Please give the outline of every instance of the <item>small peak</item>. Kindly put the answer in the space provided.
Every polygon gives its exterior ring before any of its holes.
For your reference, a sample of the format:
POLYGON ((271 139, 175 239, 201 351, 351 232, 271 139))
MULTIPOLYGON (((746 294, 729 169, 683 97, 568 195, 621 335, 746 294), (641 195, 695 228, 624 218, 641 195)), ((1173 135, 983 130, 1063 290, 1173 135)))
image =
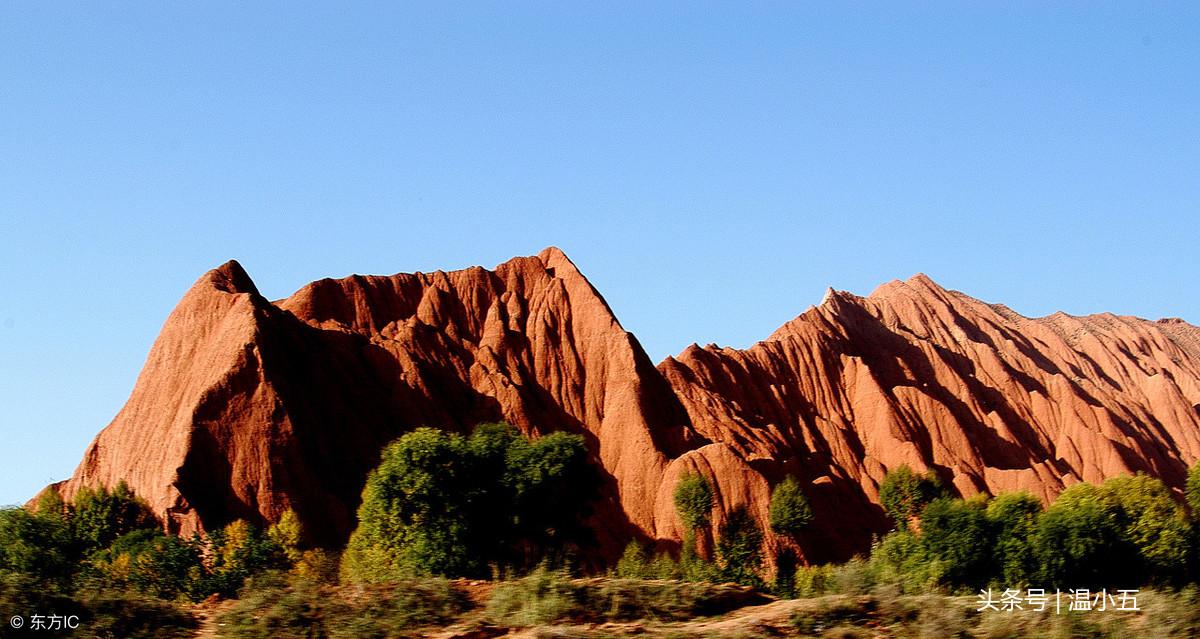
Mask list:
POLYGON ((906 283, 910 285, 915 285, 942 290, 945 290, 926 274, 922 272, 919 272, 906 280, 906 283))
POLYGON ((259 294, 256 286, 242 266, 235 260, 230 260, 208 273, 208 278, 217 289, 230 293, 250 293, 255 295, 259 294))
POLYGON ((547 268, 556 271, 556 275, 561 276, 564 268, 567 272, 581 273, 575 265, 562 250, 554 246, 549 246, 541 251, 537 257, 547 268))

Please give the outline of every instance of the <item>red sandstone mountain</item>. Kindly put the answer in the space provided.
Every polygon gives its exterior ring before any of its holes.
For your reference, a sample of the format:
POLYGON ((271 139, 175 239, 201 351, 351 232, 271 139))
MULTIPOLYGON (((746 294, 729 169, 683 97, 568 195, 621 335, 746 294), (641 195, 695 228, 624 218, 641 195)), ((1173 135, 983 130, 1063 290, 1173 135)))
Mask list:
POLYGON ((275 303, 266 300, 233 261, 201 277, 168 318, 125 407, 92 444, 74 476, 60 487, 69 498, 80 486, 126 479, 178 533, 212 529, 238 517, 267 522, 293 507, 320 543, 339 544, 349 534, 363 482, 385 443, 419 424, 462 430, 482 421, 505 420, 532 434, 561 429, 583 434, 608 481, 594 520, 603 555, 611 557, 632 533, 669 541, 682 537, 671 494, 680 474, 699 470, 714 480, 719 506, 714 522, 741 503, 765 521, 770 485, 789 472, 802 477, 819 522, 801 543, 809 559, 840 558, 864 549, 871 535, 887 526, 874 500, 884 471, 902 464, 934 470, 965 494, 1025 489, 1049 498, 1070 484, 1144 469, 1179 487, 1187 465, 1200 458, 1200 330, 1178 320, 1150 321, 1109 315, 1031 319, 941 288, 924 276, 887 284, 867 298, 836 292, 749 350, 692 347, 655 368, 632 335, 624 331, 602 298, 564 255, 553 247, 534 257, 516 258, 494 269, 320 280, 275 303))

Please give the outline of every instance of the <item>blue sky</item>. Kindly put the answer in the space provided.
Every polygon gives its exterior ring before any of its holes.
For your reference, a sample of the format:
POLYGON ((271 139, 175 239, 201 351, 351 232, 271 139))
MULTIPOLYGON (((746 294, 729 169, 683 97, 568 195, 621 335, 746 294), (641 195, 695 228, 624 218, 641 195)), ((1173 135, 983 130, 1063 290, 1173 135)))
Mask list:
POLYGON ((241 261, 266 295, 278 299, 317 277, 488 266, 556 244, 573 258, 656 361, 696 341, 746 347, 820 299, 827 285, 865 295, 882 282, 924 271, 945 285, 1032 315, 1105 311, 1200 321, 1196 290, 1200 165, 1200 15, 1194 3, 837 3, 840 7, 794 3, 470 3, 454 8, 398 4, 204 3, 203 9, 176 3, 67 4, 7 2, 0 5, 0 482, 0 504, 23 501, 48 481, 68 477, 89 441, 123 404, 155 335, 176 301, 200 274, 232 257, 241 261))

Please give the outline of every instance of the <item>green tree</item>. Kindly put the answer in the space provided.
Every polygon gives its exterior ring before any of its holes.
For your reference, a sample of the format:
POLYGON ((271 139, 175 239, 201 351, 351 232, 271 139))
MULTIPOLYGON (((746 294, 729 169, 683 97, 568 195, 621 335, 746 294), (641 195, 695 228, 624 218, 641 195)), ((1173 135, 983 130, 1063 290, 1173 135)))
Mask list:
POLYGON ((680 568, 684 578, 690 581, 707 581, 714 575, 713 567, 708 564, 699 553, 697 533, 708 526, 714 502, 713 489, 707 478, 698 473, 686 473, 677 482, 673 495, 676 511, 685 527, 680 556, 680 568))
POLYGON ((804 494, 798 481, 792 476, 788 476, 772 491, 769 509, 769 521, 771 529, 776 533, 794 538, 812 521, 813 515, 812 510, 804 494))
POLYGON ((975 587, 986 584, 990 573, 992 540, 982 500, 966 500, 944 497, 940 497, 928 504, 923 510, 920 521, 921 538, 930 555, 939 560, 943 568, 942 578, 948 585, 975 587))
POLYGON ((645 548, 636 539, 627 544, 623 553, 616 566, 615 576, 626 579, 644 579, 650 577, 649 564, 649 555, 645 548))
POLYGON ((82 487, 75 495, 68 509, 68 516, 72 534, 77 546, 77 552, 81 557, 106 547, 120 536, 138 529, 157 528, 159 524, 144 501, 137 497, 123 479, 111 491, 104 486, 94 488, 82 487))
POLYGON ((139 529, 117 538, 110 547, 94 553, 89 562, 92 570, 99 574, 106 585, 129 586, 148 594, 165 599, 173 599, 185 594, 198 601, 210 593, 203 589, 203 567, 200 544, 190 543, 156 529, 139 529))
POLYGON ((0 571, 22 575, 45 587, 68 588, 77 562, 73 552, 73 542, 68 525, 61 516, 48 513, 44 514, 32 513, 22 508, 0 509, 0 571))
POLYGON ((1199 461, 1189 469, 1186 480, 1185 491, 1186 501, 1190 509, 1192 519, 1200 521, 1200 461, 1199 461))
POLYGON ((762 581, 759 575, 762 564, 763 533, 745 506, 738 506, 729 512, 720 527, 716 544, 722 575, 727 580, 746 585, 761 586, 762 581))
POLYGON ((687 528, 693 531, 708 525, 710 514, 714 504, 712 486, 704 476, 698 473, 689 473, 680 478, 674 491, 674 501, 677 512, 687 528))
POLYGON ((1136 550, 1123 536, 1123 513, 1110 492, 1090 484, 1080 483, 1067 488, 1046 510, 1038 521, 1037 554, 1042 571, 1041 581, 1048 587, 1071 588, 1100 587, 1112 584, 1132 583, 1137 561, 1136 550))
POLYGON ((1138 583, 1149 581, 1177 581, 1184 576, 1189 553, 1190 533, 1185 513, 1162 481, 1141 473, 1131 476, 1112 477, 1103 484, 1102 489, 1111 495, 1119 509, 1122 525, 1121 537, 1135 548, 1140 559, 1138 583))
POLYGON ((287 567, 287 561, 283 550, 258 528, 243 520, 237 520, 210 534, 204 542, 205 571, 204 582, 197 586, 198 590, 234 597, 247 578, 267 570, 287 567))
POLYGON ((987 505, 986 515, 995 536, 994 556, 996 564, 995 570, 1005 587, 1018 587, 1035 583, 1039 572, 1036 538, 1039 519, 1042 513, 1042 502, 1027 492, 1002 493, 987 505))
POLYGON ((943 561, 933 556, 920 537, 909 530, 897 530, 886 534, 872 550, 868 565, 881 583, 895 584, 900 586, 904 592, 911 594, 921 594, 929 592, 942 582, 945 570, 943 561))
POLYGON ((469 438, 426 427, 408 433, 386 448, 379 466, 369 475, 359 510, 359 525, 351 538, 342 562, 345 575, 353 581, 389 581, 413 575, 435 575, 484 577, 508 567, 525 568, 536 564, 548 555, 563 554, 570 544, 587 542, 581 522, 598 488, 598 479, 590 466, 582 437, 558 432, 533 440, 523 437, 509 425, 481 425, 469 438))
POLYGON ((902 465, 888 472, 880 485, 879 494, 881 504, 885 512, 893 521, 898 529, 906 529, 910 519, 919 516, 923 507, 943 493, 940 482, 932 471, 922 475, 915 474, 908 465, 902 465))

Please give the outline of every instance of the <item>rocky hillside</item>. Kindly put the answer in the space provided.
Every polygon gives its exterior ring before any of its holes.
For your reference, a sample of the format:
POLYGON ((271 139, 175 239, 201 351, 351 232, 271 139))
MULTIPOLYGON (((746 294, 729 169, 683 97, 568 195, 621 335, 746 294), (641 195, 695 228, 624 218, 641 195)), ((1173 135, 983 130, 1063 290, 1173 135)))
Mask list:
POLYGON ((348 536, 364 479, 387 442, 415 426, 430 425, 463 431, 482 421, 505 420, 532 434, 562 429, 584 435, 607 483, 593 518, 601 557, 612 558, 632 535, 671 541, 683 535, 670 496, 679 475, 696 469, 714 480, 719 506, 714 525, 741 503, 765 521, 770 486, 789 472, 800 476, 817 512, 817 524, 801 543, 808 560, 836 559, 861 550, 887 525, 874 501, 885 470, 902 464, 934 470, 964 494, 1024 489, 1049 498, 1071 483, 1144 470, 1180 487, 1186 466, 1200 457, 1200 330, 1178 320, 1151 321, 1105 314, 1080 318, 1059 314, 1033 320, 942 288, 922 275, 884 285, 866 298, 837 291, 748 350, 694 346, 655 367, 589 282, 561 252, 553 248, 488 269, 320 280, 275 303, 264 298, 234 261, 203 275, 169 316, 125 407, 95 439, 73 477, 59 486, 68 497, 81 486, 126 479, 177 533, 211 529, 238 518, 270 522, 292 507, 322 544, 339 544, 348 536))

